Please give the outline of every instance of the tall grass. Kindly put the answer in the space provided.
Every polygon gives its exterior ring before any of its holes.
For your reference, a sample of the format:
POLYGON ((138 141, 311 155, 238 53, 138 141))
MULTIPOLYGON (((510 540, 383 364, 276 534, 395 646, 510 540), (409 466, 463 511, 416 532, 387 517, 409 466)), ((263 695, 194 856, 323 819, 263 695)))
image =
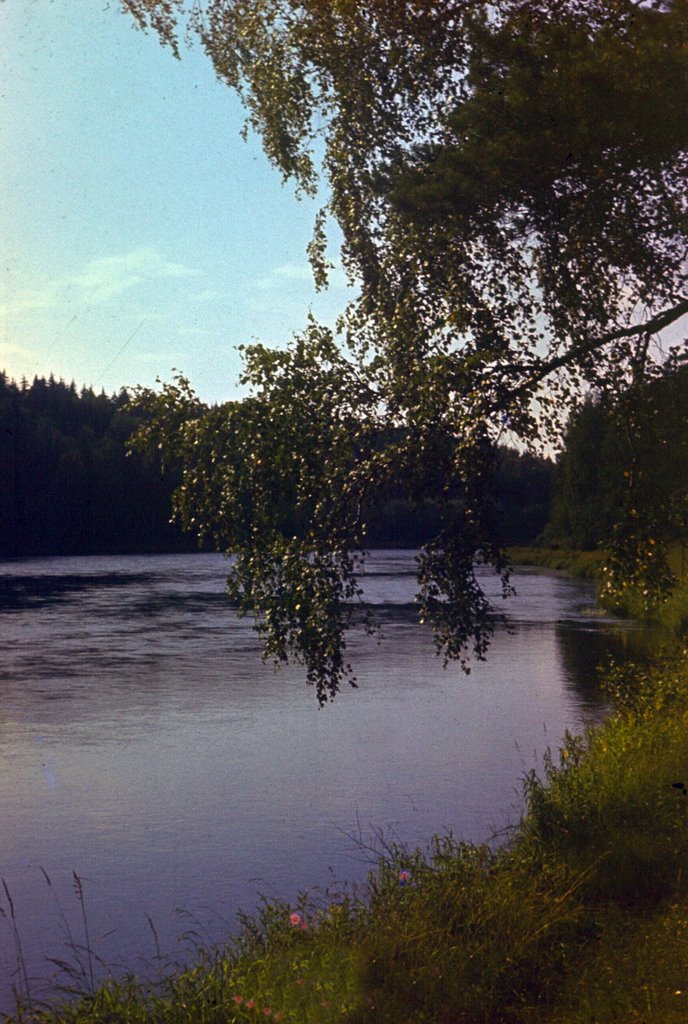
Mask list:
POLYGON ((15 975, 18 980, 18 985, 14 987, 15 999, 18 1005, 26 1005, 30 1010, 32 1006, 32 999, 22 942, 15 912, 14 902, 7 884, 3 877, 2 886, 7 903, 7 910, 0 905, 0 916, 9 921, 15 953, 16 969, 15 975))
POLYGON ((361 890, 301 897, 295 906, 274 900, 263 903, 256 916, 241 919, 241 932, 222 949, 200 951, 193 965, 149 983, 128 976, 91 989, 88 977, 80 1001, 39 1009, 19 1005, 15 1020, 57 1024, 125 1024, 245 1024, 264 1020, 301 1024, 684 1024, 688 1017, 688 677, 685 651, 650 668, 611 669, 605 683, 618 708, 604 724, 580 737, 565 736, 560 750, 549 755, 540 774, 533 772, 526 777, 527 813, 509 841, 499 848, 457 842, 451 835, 433 838, 426 850, 410 850, 389 842, 361 890))

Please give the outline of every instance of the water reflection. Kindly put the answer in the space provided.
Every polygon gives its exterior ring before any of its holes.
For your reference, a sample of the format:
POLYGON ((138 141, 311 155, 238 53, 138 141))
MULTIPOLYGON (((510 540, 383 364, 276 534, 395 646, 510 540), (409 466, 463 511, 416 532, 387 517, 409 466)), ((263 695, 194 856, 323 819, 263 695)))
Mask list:
POLYGON ((596 712, 606 709, 606 700, 600 689, 600 673, 610 662, 645 661, 658 645, 658 633, 638 623, 618 623, 612 620, 605 620, 582 628, 580 624, 562 623, 556 624, 556 636, 559 647, 565 684, 574 694, 582 710, 596 712))
POLYGON ((91 590, 95 587, 104 588, 124 587, 134 585, 145 585, 148 579, 144 574, 103 573, 91 575, 80 574, 50 575, 0 575, 0 613, 11 610, 38 609, 44 606, 71 599, 80 591, 91 590))

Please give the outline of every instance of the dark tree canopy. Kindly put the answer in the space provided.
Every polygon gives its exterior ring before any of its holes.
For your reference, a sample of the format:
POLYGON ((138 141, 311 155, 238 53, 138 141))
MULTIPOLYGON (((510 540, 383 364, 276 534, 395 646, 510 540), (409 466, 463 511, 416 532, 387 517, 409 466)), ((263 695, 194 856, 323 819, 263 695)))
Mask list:
POLYGON ((188 525, 213 530, 237 557, 231 585, 244 606, 262 613, 269 652, 302 656, 321 699, 335 692, 347 671, 343 651, 351 599, 357 594, 355 551, 363 545, 362 512, 371 495, 394 481, 419 500, 430 496, 443 506, 443 522, 419 558, 420 608, 447 657, 484 656, 491 627, 490 610, 475 575, 476 558, 492 565, 510 587, 489 496, 497 441, 505 432, 534 447, 556 442, 566 408, 587 388, 642 405, 645 385, 663 359, 656 335, 688 314, 686 275, 688 128, 688 2, 615 0, 369 0, 120 0, 142 27, 152 27, 177 55, 184 32, 198 36, 220 80, 238 91, 273 163, 304 192, 326 196, 309 251, 317 284, 326 283, 326 224, 334 218, 343 233, 342 263, 361 293, 342 319, 340 342, 314 322, 286 353, 258 346, 247 349, 247 379, 254 397, 234 409, 222 430, 197 404, 183 381, 145 400, 161 414, 148 442, 184 451, 189 470, 178 502, 188 525), (279 504, 286 493, 295 495, 307 528, 292 535, 280 527, 279 504), (396 428, 398 441, 380 444, 396 428))
POLYGON ((680 546, 684 565, 688 539, 688 367, 667 363, 662 372, 645 385, 643 402, 610 402, 603 396, 589 396, 570 418, 565 435, 565 447, 557 461, 551 519, 547 529, 549 539, 583 549, 601 547, 611 549, 612 556, 606 568, 605 585, 613 601, 623 596, 624 589, 633 587, 636 601, 644 598, 646 610, 652 612, 663 581, 667 581, 667 548, 680 546), (630 559, 628 545, 635 546, 630 559), (656 583, 648 588, 648 578, 656 583))
POLYGON ((127 451, 126 440, 141 423, 141 416, 128 409, 129 397, 125 390, 111 397, 53 379, 39 378, 17 385, 0 371, 0 558, 45 554, 91 554, 145 551, 179 551, 192 549, 193 541, 170 523, 170 501, 175 482, 174 473, 162 480, 157 455, 143 457, 127 451))

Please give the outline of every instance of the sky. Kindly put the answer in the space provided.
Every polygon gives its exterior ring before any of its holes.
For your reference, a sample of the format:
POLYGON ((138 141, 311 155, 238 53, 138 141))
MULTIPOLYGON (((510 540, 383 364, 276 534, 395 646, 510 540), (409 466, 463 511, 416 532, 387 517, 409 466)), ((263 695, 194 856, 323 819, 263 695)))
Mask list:
POLYGON ((256 340, 281 346, 305 326, 309 311, 331 326, 352 294, 341 271, 334 271, 329 292, 316 294, 306 254, 318 203, 299 199, 265 158, 258 139, 239 137, 245 116, 237 96, 218 81, 201 49, 184 50, 180 62, 152 36, 139 31, 115 0, 0 0, 0 35, 4 56, 0 74, 0 367, 14 380, 50 375, 110 393, 171 378, 175 369, 187 376, 203 401, 218 402, 237 397, 241 360, 236 346, 256 340))

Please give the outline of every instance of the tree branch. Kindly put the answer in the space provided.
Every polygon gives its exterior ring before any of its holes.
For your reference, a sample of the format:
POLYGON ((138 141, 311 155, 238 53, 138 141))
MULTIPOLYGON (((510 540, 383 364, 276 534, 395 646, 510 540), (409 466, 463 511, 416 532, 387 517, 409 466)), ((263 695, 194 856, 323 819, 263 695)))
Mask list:
MULTIPOLYGON (((688 313, 688 296, 672 307, 663 311, 644 323, 607 332, 598 338, 589 340, 574 346, 564 353, 544 363, 533 364, 531 374, 510 394, 510 398, 519 397, 530 390, 553 372, 596 352, 612 342, 631 337, 656 334, 672 324, 688 313)), ((502 369, 509 373, 520 374, 524 368, 513 365, 502 369)))

